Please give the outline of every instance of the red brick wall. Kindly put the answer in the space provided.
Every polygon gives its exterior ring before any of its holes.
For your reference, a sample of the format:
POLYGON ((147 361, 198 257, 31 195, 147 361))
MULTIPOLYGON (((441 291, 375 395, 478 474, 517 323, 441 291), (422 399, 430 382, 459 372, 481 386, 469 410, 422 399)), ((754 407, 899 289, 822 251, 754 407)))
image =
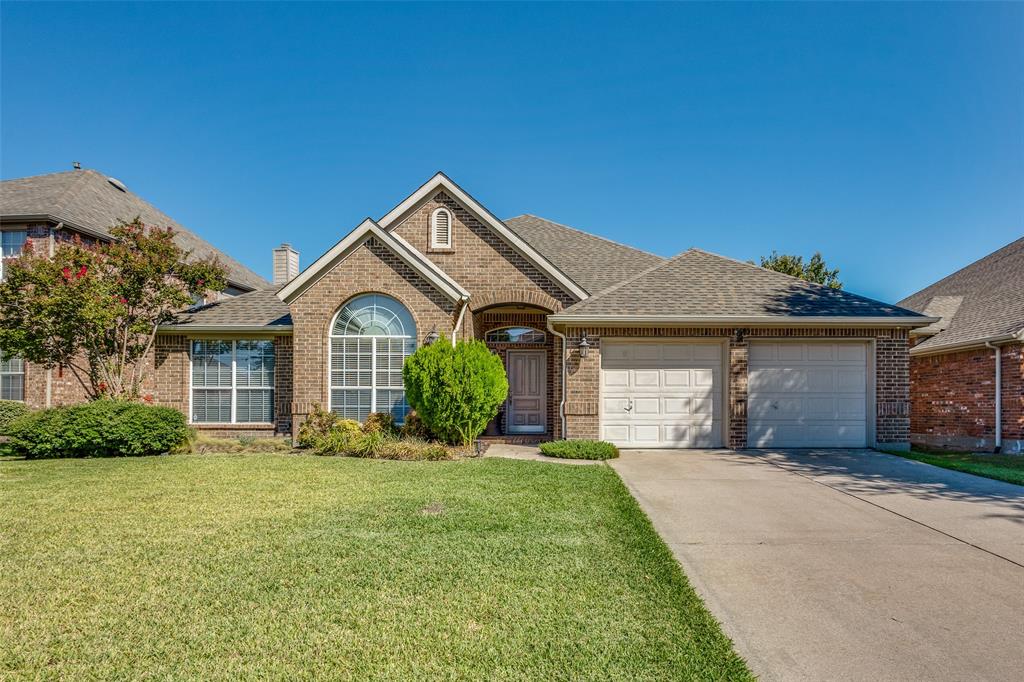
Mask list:
MULTIPOLYGON (((995 351, 987 347, 943 354, 913 357, 910 362, 911 392, 911 441, 916 444, 936 448, 989 450, 994 447, 995 425, 995 351)), ((1020 450, 1020 444, 1011 441, 1024 441, 1024 344, 1002 346, 1002 401, 1003 439, 1009 451, 1020 450)))
POLYGON ((772 338, 871 339, 875 340, 876 390, 876 440, 880 445, 903 446, 909 441, 910 411, 908 347, 907 332, 901 329, 886 329, 768 328, 747 330, 743 341, 735 341, 736 328, 569 328, 566 333, 569 338, 567 432, 570 438, 599 438, 599 408, 600 340, 603 335, 608 337, 729 339, 729 368, 728 445, 732 448, 746 447, 746 417, 748 340, 772 338), (577 349, 580 338, 585 331, 592 348, 586 359, 581 359, 577 349))

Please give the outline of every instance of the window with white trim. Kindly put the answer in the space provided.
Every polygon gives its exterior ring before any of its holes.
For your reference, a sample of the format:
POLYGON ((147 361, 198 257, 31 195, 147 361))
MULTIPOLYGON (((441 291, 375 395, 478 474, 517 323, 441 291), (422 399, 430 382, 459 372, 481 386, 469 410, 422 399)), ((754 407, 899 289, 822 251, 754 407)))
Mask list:
POLYGON ((452 214, 447 208, 438 208, 433 211, 431 215, 431 248, 452 248, 452 214))
POLYGON ((232 340, 203 340, 192 340, 191 367, 192 391, 191 421, 195 423, 272 423, 274 418, 274 378, 275 358, 273 341, 254 339, 232 340))
POLYGON ((542 331, 536 329, 524 327, 508 327, 492 330, 486 333, 485 338, 486 342, 497 343, 536 344, 543 344, 546 340, 546 334, 542 331))
POLYGON ((20 357, 7 356, 0 350, 0 400, 7 400, 24 401, 24 380, 25 370, 23 361, 20 357))
POLYGON ((390 412, 398 423, 402 423, 410 408, 406 402, 402 374, 404 360, 416 349, 416 328, 411 314, 396 300, 382 294, 366 294, 353 299, 338 312, 330 329, 329 390, 329 409, 345 418, 364 421, 371 412, 390 412))
POLYGON ((0 232, 0 280, 4 280, 4 260, 10 258, 16 258, 21 254, 27 241, 27 230, 9 230, 0 232))

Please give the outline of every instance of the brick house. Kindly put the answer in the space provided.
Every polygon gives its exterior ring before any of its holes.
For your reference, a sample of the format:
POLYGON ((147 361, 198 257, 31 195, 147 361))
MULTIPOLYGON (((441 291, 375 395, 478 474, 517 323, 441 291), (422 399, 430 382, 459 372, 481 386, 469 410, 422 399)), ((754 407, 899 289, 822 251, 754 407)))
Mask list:
POLYGON ((186 411, 195 426, 220 432, 255 434, 293 433, 316 403, 355 420, 375 411, 390 411, 401 420, 408 411, 400 378, 403 359, 418 346, 442 337, 481 340, 504 359, 511 392, 492 430, 512 439, 601 438, 629 447, 910 447, 909 332, 937 320, 913 311, 819 286, 693 248, 669 260, 531 215, 501 221, 449 178, 439 172, 380 219, 368 218, 300 273, 295 252, 283 245, 275 254, 275 286, 216 301, 184 313, 161 331, 153 359, 153 398, 186 411))
MULTIPOLYGON (((200 257, 217 256, 227 271, 228 286, 217 298, 224 298, 242 294, 269 286, 267 281, 210 244, 132 192, 121 182, 94 170, 82 169, 0 182, 0 279, 3 279, 3 260, 18 256, 28 244, 37 252, 51 253, 58 244, 78 237, 86 242, 110 240, 109 229, 121 220, 129 221, 138 216, 147 224, 175 228, 177 244, 200 257)), ((71 373, 58 368, 51 371, 0 354, 0 399, 24 400, 34 408, 80 401, 85 398, 84 390, 71 373)))
POLYGON ((940 319, 936 322, 911 332, 911 441, 922 446, 962 450, 1024 453, 1024 241, 1023 237, 907 298, 900 305, 940 319))

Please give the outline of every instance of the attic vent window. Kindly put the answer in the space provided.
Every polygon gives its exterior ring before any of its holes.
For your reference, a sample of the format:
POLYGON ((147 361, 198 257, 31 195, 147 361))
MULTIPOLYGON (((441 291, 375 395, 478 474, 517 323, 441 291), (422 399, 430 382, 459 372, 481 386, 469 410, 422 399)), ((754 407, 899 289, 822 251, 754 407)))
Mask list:
POLYGON ((450 210, 443 208, 437 208, 431 215, 431 248, 452 248, 452 216, 450 210))
POLYGON ((123 192, 127 192, 127 186, 119 180, 112 177, 108 177, 107 179, 110 184, 119 190, 123 192))

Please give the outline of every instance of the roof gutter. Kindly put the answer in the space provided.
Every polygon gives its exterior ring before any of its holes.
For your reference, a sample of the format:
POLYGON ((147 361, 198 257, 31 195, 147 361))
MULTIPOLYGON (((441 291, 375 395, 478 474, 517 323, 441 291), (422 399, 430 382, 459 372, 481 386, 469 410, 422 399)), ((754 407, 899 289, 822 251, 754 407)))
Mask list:
POLYGON ((568 348, 566 335, 555 330, 551 320, 551 316, 548 316, 546 326, 548 331, 561 340, 561 386, 560 391, 559 414, 561 427, 560 438, 563 440, 567 439, 566 428, 567 423, 565 410, 566 402, 567 360, 568 348))
POLYGON ((739 325, 781 327, 805 326, 848 327, 904 327, 913 328, 922 327, 937 322, 940 318, 920 316, 916 317, 815 316, 695 316, 673 315, 612 315, 598 316, 555 314, 547 318, 554 323, 564 325, 590 325, 613 326, 648 325, 726 326, 739 325))
POLYGON ((923 356, 946 353, 954 351, 968 350, 974 348, 993 347, 988 344, 1004 344, 1018 342, 1024 342, 1024 327, 1019 332, 1011 334, 1004 334, 958 342, 937 345, 924 348, 917 346, 910 349, 910 355, 915 356, 923 356))

